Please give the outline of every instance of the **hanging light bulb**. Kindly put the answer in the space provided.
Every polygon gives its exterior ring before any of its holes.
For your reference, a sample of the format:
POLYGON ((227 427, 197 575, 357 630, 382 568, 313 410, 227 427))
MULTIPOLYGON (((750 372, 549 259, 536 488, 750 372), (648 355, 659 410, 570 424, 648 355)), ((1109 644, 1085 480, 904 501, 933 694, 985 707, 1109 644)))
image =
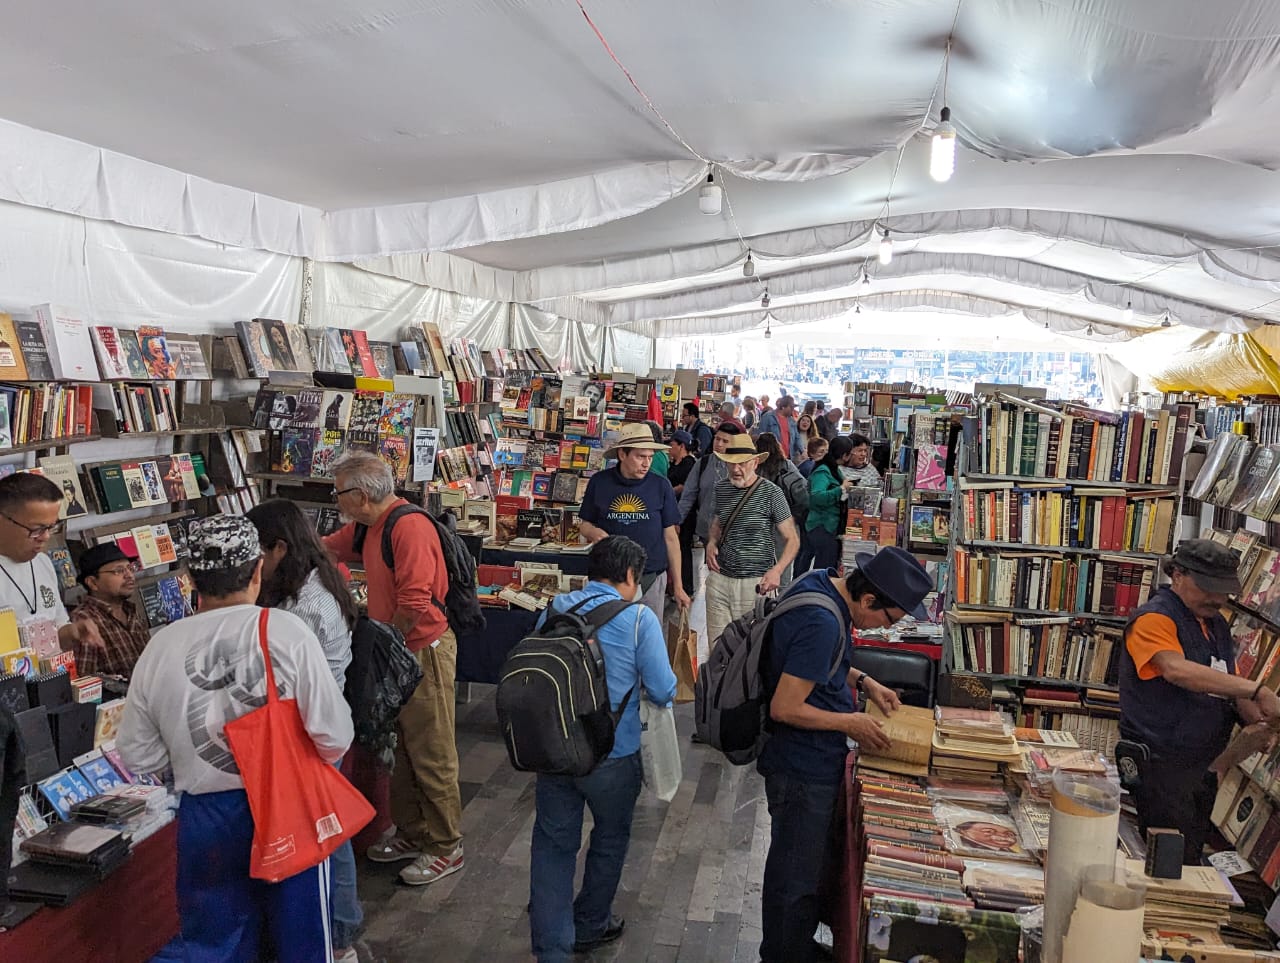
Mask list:
POLYGON ((1123 321, 1129 323, 1133 321, 1134 317, 1134 312, 1131 300, 1127 302, 1122 314, 1123 321))
POLYGON ((762 309, 768 309, 771 302, 770 296, 766 288, 762 296, 760 304, 762 309))
POLYGON ((951 113, 950 108, 944 106, 941 111, 939 124, 935 127, 932 137, 930 165, 930 175, 936 182, 947 182, 954 172, 956 151, 956 130, 950 119, 951 113))
POLYGON ((861 314, 861 307, 860 303, 859 303, 855 305, 855 314, 861 314))
POLYGON ((1046 330, 1050 329, 1050 322, 1046 321, 1044 323, 1044 327, 1046 330))
POLYGON ((764 334, 764 339, 771 339, 771 328, 770 323, 768 320, 766 323, 766 330, 764 334))
POLYGON ((753 260, 751 251, 748 250, 747 256, 742 268, 742 273, 744 277, 752 277, 755 273, 755 265, 753 260))
POLYGON ((881 265, 889 265, 893 257, 893 243, 890 237, 889 228, 884 228, 878 251, 878 260, 881 265))
POLYGON ((1091 323, 1086 325, 1085 332, 1086 336, 1094 336, 1095 330, 1091 323))
POLYGON ((1172 326, 1169 310, 1165 309, 1162 320, 1161 325, 1162 328, 1168 328, 1172 326))
POLYGON ((865 287, 870 287, 872 282, 869 276, 869 272, 864 264, 862 275, 862 285, 865 287))
POLYGON ((699 192, 699 210, 706 215, 717 215, 721 214, 722 198, 722 188, 714 182, 714 173, 709 171, 705 182, 699 192))

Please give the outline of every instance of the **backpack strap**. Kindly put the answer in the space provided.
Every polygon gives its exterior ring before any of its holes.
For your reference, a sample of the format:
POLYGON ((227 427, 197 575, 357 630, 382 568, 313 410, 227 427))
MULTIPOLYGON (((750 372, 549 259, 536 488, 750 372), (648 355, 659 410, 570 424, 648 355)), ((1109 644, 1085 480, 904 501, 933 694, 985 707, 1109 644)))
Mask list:
MULTIPOLYGON (((428 514, 425 509, 407 503, 393 508, 389 514, 383 526, 381 551, 384 564, 389 570, 394 570, 395 565, 392 547, 391 534, 396 522, 406 514, 415 513, 428 514)), ((352 549, 355 554, 361 554, 370 527, 362 523, 355 523, 353 530, 352 549)))
POLYGON ((802 606, 817 604, 835 616, 842 629, 842 640, 836 651, 832 666, 827 675, 828 682, 833 678, 843 659, 845 646, 849 644, 849 627, 835 602, 827 593, 815 590, 809 590, 785 596, 769 614, 767 622, 771 624, 775 618, 802 606))
POLYGON ((720 539, 722 543, 727 536, 733 524, 746 504, 754 494, 763 478, 757 475, 757 478, 743 495, 735 506, 728 519, 722 527, 720 535, 720 539))

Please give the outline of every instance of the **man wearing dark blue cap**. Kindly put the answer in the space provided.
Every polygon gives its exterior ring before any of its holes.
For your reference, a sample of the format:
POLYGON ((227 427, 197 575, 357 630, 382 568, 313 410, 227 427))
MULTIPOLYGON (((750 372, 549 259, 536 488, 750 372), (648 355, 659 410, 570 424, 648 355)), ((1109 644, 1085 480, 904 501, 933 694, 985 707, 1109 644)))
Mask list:
POLYGON ((900 707, 897 694, 851 666, 851 629, 886 628, 905 617, 925 618, 922 602, 933 587, 931 578, 913 556, 898 547, 885 547, 875 554, 858 553, 855 570, 842 579, 834 569, 816 570, 795 581, 786 593, 822 592, 832 597, 843 616, 839 620, 820 605, 803 605, 774 619, 761 664, 762 681, 773 694, 770 704, 769 734, 757 764, 764 778, 771 823, 771 839, 762 888, 762 963, 799 963, 816 957, 813 934, 824 914, 819 899, 820 883, 836 850, 829 844, 847 749, 846 737, 874 750, 885 750, 890 743, 877 721, 858 711, 851 689, 856 688, 888 714, 900 707))
POLYGON ((1162 567, 1171 580, 1135 612, 1125 628, 1125 647, 1119 666, 1120 732, 1123 741, 1116 747, 1121 771, 1131 783, 1140 828, 1174 828, 1184 836, 1184 864, 1199 865, 1210 828, 1210 817, 1218 786, 1212 763, 1226 748, 1236 721, 1248 726, 1265 721, 1280 728, 1280 699, 1267 685, 1235 674, 1233 638, 1220 611, 1239 589, 1239 553, 1205 538, 1183 540, 1162 567))

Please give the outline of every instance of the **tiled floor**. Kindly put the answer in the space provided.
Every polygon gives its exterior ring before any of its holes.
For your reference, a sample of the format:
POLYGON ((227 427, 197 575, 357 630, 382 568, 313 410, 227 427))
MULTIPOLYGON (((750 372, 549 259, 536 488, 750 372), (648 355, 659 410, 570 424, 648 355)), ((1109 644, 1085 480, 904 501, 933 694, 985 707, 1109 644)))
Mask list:
MULTIPOLYGON (((715 751, 686 743, 683 784, 670 805, 644 791, 637 806, 630 851, 613 911, 628 920, 623 939, 583 960, 629 963, 649 961, 754 961, 759 938, 759 893, 768 838, 768 819, 761 780, 752 767, 732 767, 715 751)), ((473 686, 471 703, 457 707, 467 865, 465 871, 424 889, 404 887, 396 881, 397 868, 360 861, 360 891, 367 918, 361 959, 405 963, 418 960, 446 962, 530 960, 527 914, 530 833, 533 819, 533 777, 510 768, 497 728, 491 686, 473 686)), ((690 706, 676 712, 682 733, 692 731, 690 706)))

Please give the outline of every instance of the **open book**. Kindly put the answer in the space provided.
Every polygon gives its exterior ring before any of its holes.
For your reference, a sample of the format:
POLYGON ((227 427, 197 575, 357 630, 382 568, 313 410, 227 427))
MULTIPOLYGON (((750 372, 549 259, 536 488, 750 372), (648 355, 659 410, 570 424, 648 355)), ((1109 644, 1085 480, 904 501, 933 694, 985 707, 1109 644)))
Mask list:
POLYGON ((859 763, 868 767, 911 775, 927 775, 935 724, 932 710, 909 706, 902 706, 890 715, 886 715, 874 702, 869 702, 866 710, 868 715, 878 721, 891 742, 891 747, 882 754, 860 746, 859 763))

